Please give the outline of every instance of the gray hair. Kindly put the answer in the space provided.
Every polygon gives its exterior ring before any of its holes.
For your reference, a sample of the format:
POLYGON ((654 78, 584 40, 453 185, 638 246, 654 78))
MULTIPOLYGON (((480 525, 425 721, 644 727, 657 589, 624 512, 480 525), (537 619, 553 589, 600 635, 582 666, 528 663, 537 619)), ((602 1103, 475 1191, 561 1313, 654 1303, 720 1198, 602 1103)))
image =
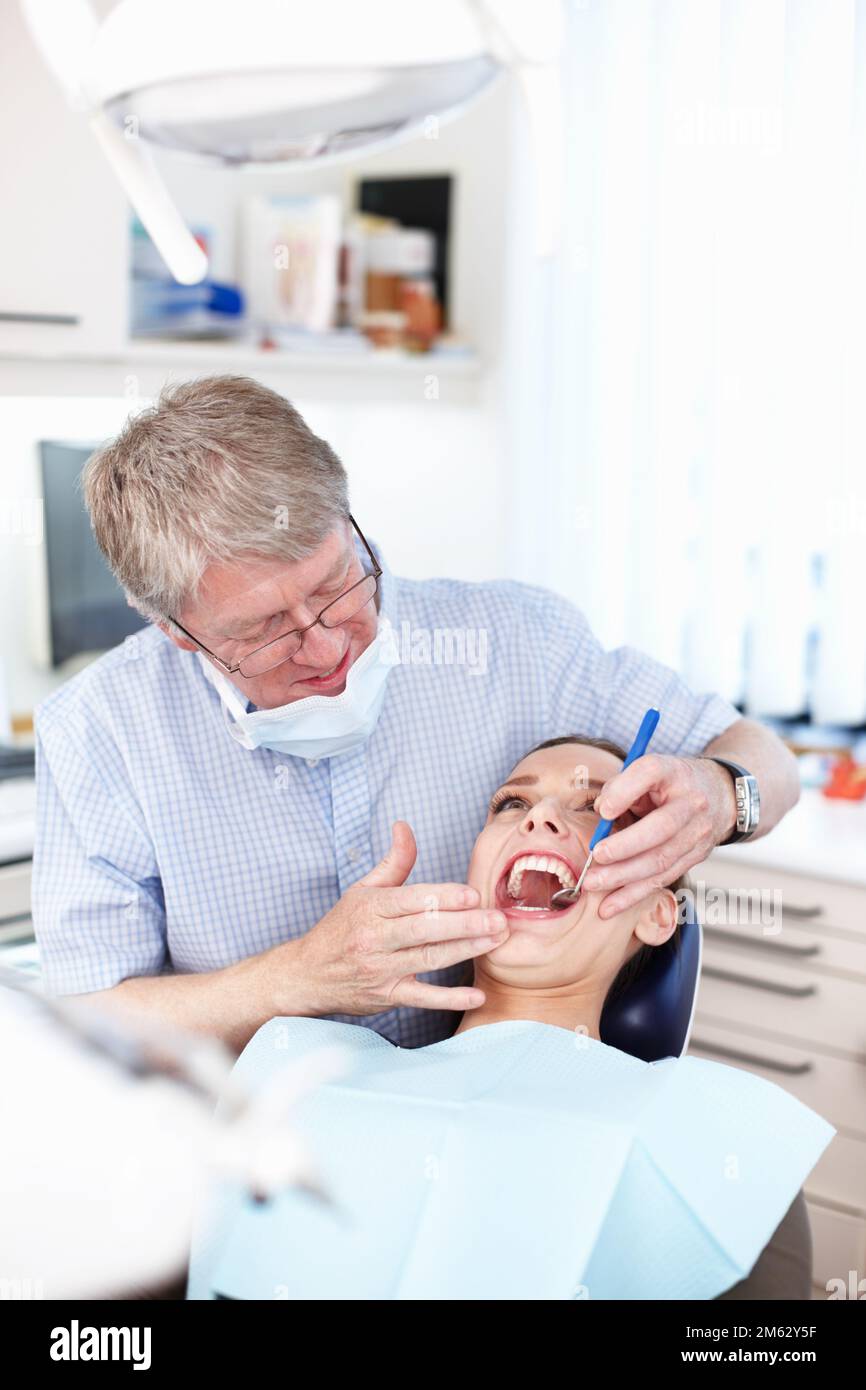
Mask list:
POLYGON ((311 431, 299 413, 285 398, 248 377, 224 375, 164 387, 155 405, 128 420, 118 437, 91 455, 81 477, 95 538, 133 606, 147 618, 168 621, 193 597, 208 563, 244 556, 280 557, 289 562, 307 557, 350 511, 345 468, 331 447, 311 431))

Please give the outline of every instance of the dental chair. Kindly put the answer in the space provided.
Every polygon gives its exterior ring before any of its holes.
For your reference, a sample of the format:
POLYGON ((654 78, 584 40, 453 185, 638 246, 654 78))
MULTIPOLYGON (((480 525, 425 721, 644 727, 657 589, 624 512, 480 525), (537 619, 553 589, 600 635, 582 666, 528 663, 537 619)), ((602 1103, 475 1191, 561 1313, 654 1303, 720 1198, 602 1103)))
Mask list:
POLYGON ((620 995, 605 1004, 600 1021, 601 1042, 649 1063, 668 1057, 684 1055, 687 1050, 696 1003, 702 951, 701 927, 695 916, 692 895, 686 892, 681 900, 684 910, 680 930, 663 946, 655 948, 638 978, 620 995))

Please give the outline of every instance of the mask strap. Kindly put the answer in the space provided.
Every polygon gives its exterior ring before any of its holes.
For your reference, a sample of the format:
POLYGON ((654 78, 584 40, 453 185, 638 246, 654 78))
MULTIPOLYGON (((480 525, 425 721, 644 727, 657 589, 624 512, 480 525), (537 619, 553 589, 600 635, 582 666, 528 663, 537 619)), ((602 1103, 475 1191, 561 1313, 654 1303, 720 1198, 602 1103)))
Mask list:
POLYGON ((228 707, 227 701, 221 698, 220 702, 224 724, 229 734, 235 742, 248 749, 254 749, 257 744, 246 734, 242 730, 232 717, 228 707))
POLYGON ((217 671, 202 655, 197 653, 205 674, 218 693, 224 723, 233 740, 247 748, 254 748, 255 744, 241 729, 240 720, 247 712, 237 690, 221 671, 217 671))

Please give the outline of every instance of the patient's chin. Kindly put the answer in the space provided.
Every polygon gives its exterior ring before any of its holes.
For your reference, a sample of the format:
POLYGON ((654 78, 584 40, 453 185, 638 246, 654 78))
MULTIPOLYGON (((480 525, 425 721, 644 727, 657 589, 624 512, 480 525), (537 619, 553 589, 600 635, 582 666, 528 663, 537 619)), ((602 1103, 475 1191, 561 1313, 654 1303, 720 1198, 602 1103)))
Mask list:
POLYGON ((494 968, 506 970, 520 970, 531 967, 553 968, 561 953, 556 951, 552 942, 545 942, 531 933, 513 929, 513 923, 508 923, 512 930, 507 940, 478 958, 488 962, 494 968))

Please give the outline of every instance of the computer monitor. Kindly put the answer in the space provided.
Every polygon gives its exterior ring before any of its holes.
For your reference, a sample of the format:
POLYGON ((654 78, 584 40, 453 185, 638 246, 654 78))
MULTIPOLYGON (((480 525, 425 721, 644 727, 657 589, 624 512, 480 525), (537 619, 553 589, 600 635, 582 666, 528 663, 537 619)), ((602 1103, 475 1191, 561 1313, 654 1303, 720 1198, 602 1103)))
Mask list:
POLYGON ((47 591, 46 636, 50 666, 56 668, 72 658, 109 649, 146 624, 144 618, 128 605, 125 595, 112 574, 94 538, 82 494, 80 479, 82 469, 97 445, 45 440, 38 442, 44 512, 44 545, 47 591))

